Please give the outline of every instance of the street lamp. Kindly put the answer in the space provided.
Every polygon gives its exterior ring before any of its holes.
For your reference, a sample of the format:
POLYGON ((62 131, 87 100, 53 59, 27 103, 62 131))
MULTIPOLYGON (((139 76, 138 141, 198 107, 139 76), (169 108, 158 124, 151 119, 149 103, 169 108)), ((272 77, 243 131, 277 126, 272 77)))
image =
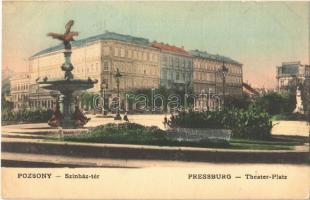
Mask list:
POLYGON ((225 65, 224 61, 223 60, 223 64, 222 66, 219 70, 219 72, 222 76, 222 79, 223 83, 222 81, 223 87, 223 108, 224 110, 225 96, 225 88, 226 80, 226 76, 228 73, 228 69, 225 65))
POLYGON ((108 109, 106 105, 107 103, 107 95, 108 83, 106 83, 106 80, 103 80, 101 84, 101 88, 102 104, 102 113, 104 116, 107 115, 107 111, 108 109))
POLYGON ((120 73, 118 67, 116 73, 114 76, 114 77, 116 80, 117 88, 117 92, 118 106, 116 115, 114 119, 117 120, 121 120, 120 111, 120 104, 119 89, 120 79, 122 76, 120 73))

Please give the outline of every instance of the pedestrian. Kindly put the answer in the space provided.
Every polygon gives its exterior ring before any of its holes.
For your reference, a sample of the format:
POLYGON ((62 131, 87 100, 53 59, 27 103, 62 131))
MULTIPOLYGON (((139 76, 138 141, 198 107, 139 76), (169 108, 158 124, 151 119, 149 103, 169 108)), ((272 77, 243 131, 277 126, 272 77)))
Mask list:
POLYGON ((164 123, 164 128, 166 128, 168 124, 168 120, 166 115, 165 114, 163 125, 164 123))
POLYGON ((125 112, 124 118, 123 116, 124 121, 129 122, 128 115, 127 117, 127 112, 125 112))

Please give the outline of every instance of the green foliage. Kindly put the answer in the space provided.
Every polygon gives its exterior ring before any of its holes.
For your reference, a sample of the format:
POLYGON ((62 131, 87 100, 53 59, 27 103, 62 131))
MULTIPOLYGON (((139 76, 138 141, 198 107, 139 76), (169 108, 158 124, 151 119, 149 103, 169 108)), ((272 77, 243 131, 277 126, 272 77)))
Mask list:
POLYGON ((245 94, 241 96, 228 96, 230 95, 225 96, 225 107, 230 108, 237 108, 244 109, 248 108, 251 104, 252 102, 249 96, 245 94))
POLYGON ((310 122, 310 77, 307 77, 304 81, 302 85, 301 86, 301 95, 303 106, 304 109, 309 122, 310 122))
POLYGON ((109 124, 102 126, 97 127, 89 132, 85 132, 78 135, 65 135, 64 138, 65 141, 101 143, 109 143, 132 144, 156 145, 179 146, 185 146, 208 147, 229 147, 229 142, 222 140, 204 140, 199 142, 177 141, 168 137, 166 132, 154 126, 148 127, 133 123, 126 123, 124 124, 109 124))
POLYGON ((96 142, 99 143, 103 142, 118 143, 135 143, 150 144, 166 140, 165 132, 157 127, 145 127, 141 125, 133 123, 127 123, 125 124, 109 124, 102 126, 97 127, 89 132, 81 134, 77 136, 67 136, 63 139, 73 141, 96 142))
POLYGON ((88 110, 93 108, 93 100, 95 96, 96 95, 88 92, 84 92, 80 95, 80 99, 82 107, 84 108, 85 105, 87 110, 88 108, 88 110))
POLYGON ((258 109, 253 106, 246 110, 234 108, 229 110, 228 108, 223 111, 217 111, 195 112, 192 111, 188 112, 182 112, 180 113, 172 119, 170 119, 172 127, 197 128, 222 128, 231 129, 233 133, 233 137, 250 138, 254 138, 265 139, 270 138, 271 134, 272 122, 268 113, 262 112, 258 109))
POLYGON ((2 97, 1 108, 2 112, 9 112, 11 111, 13 107, 13 103, 6 100, 4 95, 2 95, 2 97))
POLYGON ((280 113, 282 114, 277 114, 272 116, 272 120, 274 121, 278 121, 282 120, 287 121, 300 121, 298 120, 302 121, 307 120, 305 115, 297 113, 280 113))
POLYGON ((19 110, 21 111, 13 112, 2 112, 2 121, 24 122, 46 122, 50 119, 52 115, 52 111, 50 110, 37 110, 33 111, 25 110, 19 110))
POLYGON ((270 114, 271 115, 279 114, 282 113, 293 112, 294 109, 296 104, 296 99, 295 94, 291 93, 279 93, 271 92, 273 93, 269 93, 258 99, 257 98, 256 105, 257 107, 263 111, 264 111, 270 114))

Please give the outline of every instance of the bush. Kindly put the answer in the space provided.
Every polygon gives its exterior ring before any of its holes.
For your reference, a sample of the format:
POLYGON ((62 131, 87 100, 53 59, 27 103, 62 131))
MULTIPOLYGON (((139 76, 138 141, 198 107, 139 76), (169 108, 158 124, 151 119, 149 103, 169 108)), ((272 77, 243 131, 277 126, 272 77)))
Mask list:
POLYGON ((229 95, 225 96, 225 107, 228 108, 233 108, 246 109, 250 106, 252 102, 249 96, 245 94, 241 95, 243 96, 231 96, 229 95))
POLYGON ((13 112, 3 112, 2 115, 2 121, 24 122, 46 122, 50 119, 52 115, 52 111, 50 110, 37 110, 33 111, 25 110, 19 110, 21 111, 13 112))
POLYGON ((195 112, 192 111, 188 112, 182 112, 178 115, 173 118, 170 118, 170 123, 172 127, 195 128, 210 128, 223 129, 223 128, 232 130, 233 136, 234 137, 262 139, 268 139, 271 135, 272 122, 268 113, 264 112, 260 112, 260 110, 255 107, 251 106, 247 110, 234 108, 229 110, 219 111, 195 112))
POLYGON ((111 143, 117 143, 140 144, 150 144, 161 143, 167 141, 167 138, 164 131, 156 127, 145 127, 141 125, 133 123, 126 123, 124 124, 109 124, 102 126, 97 127, 93 129, 89 132, 85 132, 79 135, 69 135, 64 137, 64 140, 73 141, 85 142, 106 143, 104 142, 111 143))
POLYGON ((293 112, 294 109, 296 104, 296 98, 294 94, 292 93, 278 93, 272 92, 274 93, 269 93, 258 99, 257 98, 256 105, 257 107, 263 111, 267 112, 268 114, 273 115, 282 113, 286 113, 293 112))
POLYGON ((94 128, 89 132, 85 132, 78 135, 65 135, 64 138, 65 141, 101 143, 108 143, 131 144, 158 145, 177 146, 184 146, 207 147, 229 147, 229 142, 222 140, 212 140, 206 139, 198 142, 184 141, 177 141, 169 137, 166 132, 162 130, 155 126, 146 127, 138 124, 132 123, 127 123, 123 124, 109 124, 94 128))

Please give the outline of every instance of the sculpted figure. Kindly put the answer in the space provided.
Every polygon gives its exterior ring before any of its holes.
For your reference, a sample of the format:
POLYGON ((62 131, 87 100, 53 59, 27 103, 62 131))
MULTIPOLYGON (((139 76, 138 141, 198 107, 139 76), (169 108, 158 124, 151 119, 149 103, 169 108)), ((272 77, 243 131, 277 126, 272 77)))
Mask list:
POLYGON ((65 49, 71 49, 71 46, 70 41, 74 41, 74 36, 78 36, 78 32, 71 32, 71 27, 73 26, 74 22, 73 20, 69 20, 65 27, 65 29, 66 29, 64 34, 55 33, 51 32, 47 34, 47 36, 51 36, 53 39, 57 39, 62 41, 65 47, 65 49))
POLYGON ((83 127, 90 119, 91 118, 87 118, 82 112, 78 106, 75 106, 75 111, 73 115, 73 120, 76 122, 74 122, 76 127, 83 127))
POLYGON ((57 103, 55 109, 54 108, 53 114, 51 118, 48 122, 48 126, 49 125, 52 127, 59 127, 63 117, 60 110, 60 106, 59 103, 57 103))

